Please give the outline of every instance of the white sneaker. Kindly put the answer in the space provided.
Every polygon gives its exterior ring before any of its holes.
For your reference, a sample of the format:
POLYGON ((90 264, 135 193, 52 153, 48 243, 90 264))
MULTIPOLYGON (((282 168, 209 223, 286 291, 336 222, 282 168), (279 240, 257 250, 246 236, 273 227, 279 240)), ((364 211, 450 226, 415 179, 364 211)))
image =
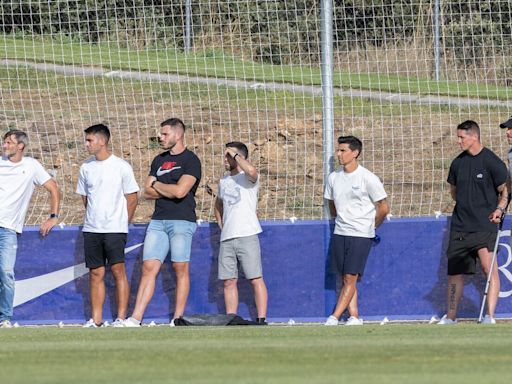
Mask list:
POLYGON ((93 319, 92 318, 88 320, 83 326, 83 328, 96 328, 101 327, 96 324, 95 323, 93 319))
POLYGON ((355 316, 350 316, 346 322, 345 323, 346 326, 359 326, 363 325, 363 320, 359 318, 353 317, 355 316))
POLYGON ((481 324, 485 324, 489 325, 492 324, 496 324, 496 320, 492 317, 488 315, 485 315, 485 316, 482 320, 481 324))
POLYGON ((132 317, 130 317, 123 321, 123 326, 126 327, 135 327, 140 328, 141 324, 141 322, 132 317))
POLYGON ((113 327, 124 327, 124 322, 125 320, 118 318, 116 318, 114 322, 110 325, 113 327))
POLYGON ((447 317, 446 313, 437 324, 438 325, 455 325, 457 324, 457 320, 453 320, 448 318, 447 317))
POLYGON ((175 319, 172 319, 170 322, 169 326, 171 327, 175 327, 176 326, 175 323, 175 319))
POLYGON ((9 320, 2 320, 4 321, 0 321, 0 328, 12 328, 13 326, 9 320))
POLYGON ((326 326, 337 326, 339 323, 339 321, 335 316, 331 315, 326 320, 324 324, 326 326))

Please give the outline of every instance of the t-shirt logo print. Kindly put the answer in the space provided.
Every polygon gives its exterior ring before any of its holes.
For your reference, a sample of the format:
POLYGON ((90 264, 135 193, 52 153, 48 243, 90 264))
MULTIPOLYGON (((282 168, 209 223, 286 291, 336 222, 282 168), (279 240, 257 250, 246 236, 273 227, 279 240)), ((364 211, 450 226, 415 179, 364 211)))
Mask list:
POLYGON ((176 164, 176 162, 164 162, 159 168, 157 171, 156 175, 159 177, 165 174, 169 173, 174 170, 179 169, 182 167, 180 166, 175 166, 176 164))

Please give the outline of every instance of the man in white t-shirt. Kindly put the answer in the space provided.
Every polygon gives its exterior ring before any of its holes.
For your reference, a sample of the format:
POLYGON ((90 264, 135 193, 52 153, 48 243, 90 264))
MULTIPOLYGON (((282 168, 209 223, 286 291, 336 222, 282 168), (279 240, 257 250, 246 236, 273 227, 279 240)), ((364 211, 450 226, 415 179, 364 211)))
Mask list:
POLYGON ((218 194, 215 204, 215 216, 221 229, 220 248, 218 263, 218 278, 224 281, 224 297, 227 314, 236 314, 238 306, 238 291, 237 287, 238 271, 238 262, 240 264, 245 276, 251 283, 254 293, 257 311, 257 324, 265 325, 268 298, 267 289, 262 274, 262 265, 258 235, 262 230, 256 212, 257 207, 259 182, 257 169, 247 160, 248 154, 247 146, 240 142, 231 142, 226 145, 224 156, 226 170, 230 172, 220 180, 218 194))
POLYGON ((362 325, 362 321, 359 317, 357 306, 357 295, 356 282, 363 274, 367 259, 375 234, 375 230, 383 221, 390 210, 386 199, 387 195, 379 178, 367 169, 358 164, 358 158, 362 150, 362 142, 354 136, 339 136, 338 141, 337 157, 342 167, 330 174, 325 189, 324 198, 329 200, 332 214, 336 217, 335 226, 332 242, 332 265, 342 277, 343 285, 334 312, 328 318, 324 325, 338 325, 339 318, 348 307, 350 316, 345 325, 362 325))
POLYGON ((3 153, 0 163, 0 328, 8 328, 12 326, 10 321, 12 317, 15 285, 14 268, 16 259, 17 243, 17 234, 21 234, 30 200, 36 185, 42 186, 50 193, 50 214, 48 219, 44 221, 40 227, 40 234, 45 237, 58 222, 60 202, 60 191, 56 183, 37 160, 23 156, 24 151, 28 144, 28 138, 25 132, 18 130, 10 130, 3 137, 3 153))
POLYGON ((138 202, 137 195, 139 189, 134 176, 132 168, 127 162, 112 154, 108 148, 110 133, 108 127, 102 124, 98 124, 85 129, 85 147, 89 154, 93 156, 82 164, 80 170, 77 191, 82 197, 86 211, 83 229, 85 261, 90 271, 90 294, 92 317, 89 321, 85 323, 84 327, 98 327, 103 325, 103 306, 105 299, 105 265, 109 264, 114 278, 116 287, 117 313, 113 326, 121 326, 126 317, 129 295, 129 287, 126 274, 124 249, 126 244, 128 229, 128 225, 131 221, 138 202))

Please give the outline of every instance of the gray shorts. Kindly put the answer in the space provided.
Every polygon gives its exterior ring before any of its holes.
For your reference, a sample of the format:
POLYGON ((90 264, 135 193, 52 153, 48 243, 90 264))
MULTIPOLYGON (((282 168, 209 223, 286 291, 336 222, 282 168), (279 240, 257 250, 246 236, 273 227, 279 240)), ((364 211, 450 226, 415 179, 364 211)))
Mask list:
POLYGON ((233 279, 238 278, 238 261, 247 280, 262 277, 262 268, 260 247, 258 235, 251 236, 229 239, 221 242, 218 263, 218 278, 221 280, 233 279))

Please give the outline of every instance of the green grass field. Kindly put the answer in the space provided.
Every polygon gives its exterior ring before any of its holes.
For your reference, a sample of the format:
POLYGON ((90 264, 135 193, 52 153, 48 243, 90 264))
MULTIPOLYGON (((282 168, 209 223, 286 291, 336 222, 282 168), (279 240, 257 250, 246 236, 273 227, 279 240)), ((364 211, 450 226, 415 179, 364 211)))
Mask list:
MULTIPOLYGON (((244 60, 230 55, 220 50, 210 49, 187 54, 175 49, 154 49, 138 50, 131 48, 122 47, 115 43, 87 44, 71 41, 64 36, 50 40, 30 36, 22 37, 15 37, 3 34, 0 38, 0 58, 18 59, 28 61, 85 66, 104 66, 111 70, 127 70, 182 74, 181 75, 220 78, 234 78, 252 81, 286 83, 321 86, 321 68, 310 66, 273 65, 244 60)), ((512 91, 508 87, 485 83, 450 81, 436 81, 428 78, 377 73, 365 73, 334 71, 333 82, 335 87, 378 91, 382 92, 479 98, 498 100, 509 100, 512 91)))
POLYGON ((500 324, 490 327, 468 324, 449 327, 421 324, 393 324, 384 326, 367 325, 363 327, 283 326, 255 327, 187 327, 179 328, 159 327, 139 329, 23 328, 0 330, 0 375, 2 383, 229 383, 338 383, 343 382, 378 383, 509 383, 512 366, 512 324, 500 324))

